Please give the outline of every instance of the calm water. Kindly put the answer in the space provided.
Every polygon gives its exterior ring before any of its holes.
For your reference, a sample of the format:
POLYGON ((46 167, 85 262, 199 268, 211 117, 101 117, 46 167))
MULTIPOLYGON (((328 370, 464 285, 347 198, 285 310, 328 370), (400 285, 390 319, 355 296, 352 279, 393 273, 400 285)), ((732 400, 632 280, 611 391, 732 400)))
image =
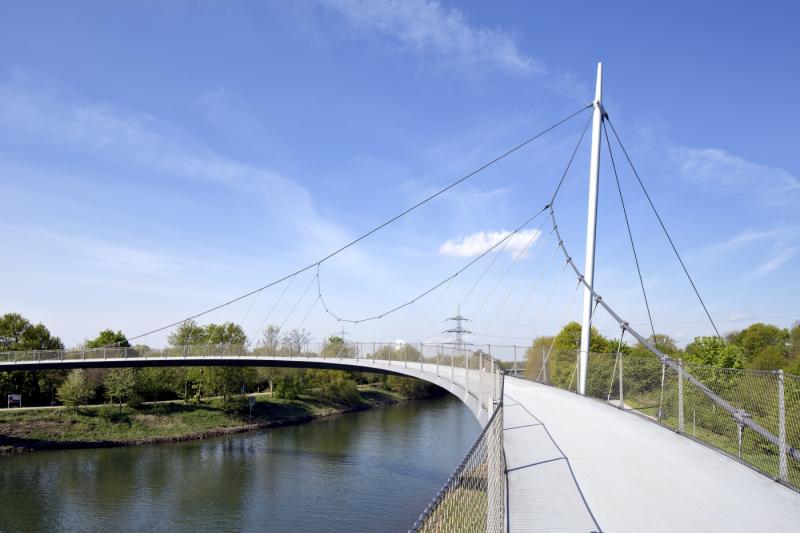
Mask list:
POLYGON ((468 450, 480 428, 470 413, 457 399, 449 396, 440 399, 412 402, 336 417, 302 425, 194 442, 112 449, 52 451, 0 458, 0 531, 170 531, 369 532, 406 531, 468 450))

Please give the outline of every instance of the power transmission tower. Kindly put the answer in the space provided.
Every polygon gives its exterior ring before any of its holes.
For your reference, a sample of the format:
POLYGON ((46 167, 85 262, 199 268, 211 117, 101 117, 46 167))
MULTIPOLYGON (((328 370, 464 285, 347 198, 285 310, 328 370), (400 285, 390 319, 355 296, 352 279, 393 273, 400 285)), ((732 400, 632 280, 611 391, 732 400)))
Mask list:
POLYGON ((463 322, 470 320, 460 315, 460 306, 457 315, 446 319, 448 321, 452 320, 456 323, 456 327, 443 331, 443 333, 451 334, 455 334, 455 344, 462 352, 465 344, 462 337, 466 334, 471 334, 472 332, 464 329, 463 322))

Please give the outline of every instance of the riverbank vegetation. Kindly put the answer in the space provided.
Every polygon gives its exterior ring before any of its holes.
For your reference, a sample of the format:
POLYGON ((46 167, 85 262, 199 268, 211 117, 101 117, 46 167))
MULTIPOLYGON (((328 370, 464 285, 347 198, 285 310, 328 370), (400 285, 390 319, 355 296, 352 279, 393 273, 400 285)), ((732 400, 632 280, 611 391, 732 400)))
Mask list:
MULTIPOLYGON (((310 420, 318 417, 445 393, 436 386, 412 378, 330 370, 209 366, 205 367, 163 367, 0 372, 0 394, 22 394, 26 406, 58 406, 54 408, 0 410, 0 445, 11 449, 130 444, 184 439, 310 420)), ((20 315, 11 313, 0 317, 0 351, 23 351, 63 348, 63 343, 42 324, 34 325, 20 315)), ((248 340, 241 327, 233 323, 199 325, 189 320, 167 338, 171 346, 197 346, 246 344, 248 340)), ((293 349, 308 344, 308 332, 293 330, 283 336, 275 326, 268 326, 257 344, 262 349, 293 349)), ((122 331, 107 329, 83 343, 86 348, 131 347, 122 331)), ((341 338, 334 336, 327 339, 323 348, 336 356, 346 345, 341 338)), ((133 346, 143 351, 147 346, 133 346)))
POLYGON ((208 398, 201 401, 186 402, 182 400, 115 405, 89 405, 78 408, 50 407, 0 411, 0 453, 36 449, 130 445, 195 439, 218 435, 310 421, 318 418, 395 403, 409 398, 387 388, 365 385, 357 388, 353 396, 341 402, 329 395, 323 400, 315 390, 306 391, 294 399, 277 398, 267 393, 234 396, 225 404, 221 397, 208 398))

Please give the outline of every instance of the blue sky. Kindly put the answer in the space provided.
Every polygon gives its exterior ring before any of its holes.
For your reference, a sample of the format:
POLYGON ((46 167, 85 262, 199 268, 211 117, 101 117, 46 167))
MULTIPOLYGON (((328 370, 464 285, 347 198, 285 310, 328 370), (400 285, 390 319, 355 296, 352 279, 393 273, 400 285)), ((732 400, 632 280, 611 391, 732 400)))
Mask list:
MULTIPOLYGON (((45 324, 72 346, 107 326, 134 335, 218 303, 308 264, 590 101, 597 60, 605 62, 605 105, 630 151, 721 330, 728 331, 759 319, 787 326, 800 317, 796 274, 800 261, 800 167, 795 142, 800 86, 796 3, 616 3, 600 7, 580 2, 467 2, 322 0, 303 2, 141 2, 136 4, 29 2, 7 5, 0 29, 0 186, 3 192, 3 274, 0 278, 0 312, 16 311, 45 324)), ((545 204, 589 115, 585 114, 321 266, 322 291, 331 309, 347 318, 379 314, 445 278, 545 204)), ((491 255, 440 291, 381 321, 345 327, 353 338, 441 341, 444 321, 459 306, 472 320, 473 342, 526 344, 533 335, 552 333, 563 318, 579 317, 580 298, 568 306, 575 279, 558 280, 559 257, 544 269, 554 247, 539 219, 505 249, 470 294, 491 255)), ((711 330, 628 170, 619 165, 657 329, 685 341, 711 330)), ((632 323, 646 332, 646 319, 609 162, 603 148, 596 288, 632 323)), ((308 328, 317 340, 341 328, 315 301, 315 287, 300 299, 314 272, 298 276, 283 294, 284 284, 205 318, 242 322, 253 337, 263 322, 308 328)), ((589 154, 584 142, 556 206, 567 245, 582 265, 589 154)), ((617 334, 608 317, 598 316, 596 324, 607 334, 617 334)), ((163 333, 143 341, 160 346, 163 333)))

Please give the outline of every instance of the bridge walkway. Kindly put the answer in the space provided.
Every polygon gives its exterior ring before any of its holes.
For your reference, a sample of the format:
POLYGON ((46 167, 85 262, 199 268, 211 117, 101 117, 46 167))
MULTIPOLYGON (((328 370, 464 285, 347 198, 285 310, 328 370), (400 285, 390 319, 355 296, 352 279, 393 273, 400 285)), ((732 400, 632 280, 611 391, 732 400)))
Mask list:
POLYGON ((604 532, 674 532, 678 531, 719 532, 787 532, 800 530, 800 494, 724 455, 632 413, 627 413, 607 404, 563 390, 517 378, 505 377, 504 435, 509 487, 509 531, 530 531, 534 525, 538 531, 591 531, 592 515, 604 532), (527 468, 513 469, 530 463, 540 463, 527 468))

